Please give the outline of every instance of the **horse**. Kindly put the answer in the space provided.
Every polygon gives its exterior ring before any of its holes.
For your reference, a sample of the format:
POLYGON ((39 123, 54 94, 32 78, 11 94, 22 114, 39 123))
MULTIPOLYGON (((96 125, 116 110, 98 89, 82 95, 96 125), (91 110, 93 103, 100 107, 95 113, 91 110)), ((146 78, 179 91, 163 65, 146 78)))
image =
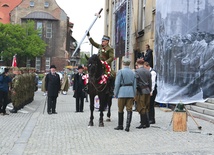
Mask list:
POLYGON ((103 118, 104 113, 103 115, 104 108, 108 105, 108 109, 107 116, 108 117, 106 121, 111 121, 110 119, 111 113, 110 108, 111 110, 112 100, 111 83, 109 80, 109 79, 101 84, 100 83, 105 73, 106 69, 103 65, 101 61, 98 56, 99 55, 94 54, 89 58, 85 57, 88 61, 87 65, 88 71, 88 92, 90 100, 90 120, 88 126, 92 126, 94 125, 93 121, 94 117, 93 113, 94 109, 94 99, 96 95, 98 95, 100 103, 99 112, 100 110, 99 127, 104 127, 103 118))

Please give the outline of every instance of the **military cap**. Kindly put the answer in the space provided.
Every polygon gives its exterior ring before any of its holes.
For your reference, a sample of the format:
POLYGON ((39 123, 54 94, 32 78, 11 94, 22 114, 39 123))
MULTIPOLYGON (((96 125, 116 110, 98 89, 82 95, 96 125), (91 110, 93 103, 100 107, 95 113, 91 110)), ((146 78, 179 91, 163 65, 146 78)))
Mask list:
POLYGON ((110 37, 106 35, 103 35, 102 41, 106 40, 109 41, 110 39, 110 37))
POLYGON ((130 66, 131 60, 128 58, 124 58, 122 61, 124 65, 128 66, 129 64, 130 66))
POLYGON ((78 71, 80 69, 84 69, 82 65, 79 65, 78 67, 78 71))
POLYGON ((51 70, 51 68, 55 68, 56 70, 56 66, 55 65, 51 65, 50 68, 51 70))

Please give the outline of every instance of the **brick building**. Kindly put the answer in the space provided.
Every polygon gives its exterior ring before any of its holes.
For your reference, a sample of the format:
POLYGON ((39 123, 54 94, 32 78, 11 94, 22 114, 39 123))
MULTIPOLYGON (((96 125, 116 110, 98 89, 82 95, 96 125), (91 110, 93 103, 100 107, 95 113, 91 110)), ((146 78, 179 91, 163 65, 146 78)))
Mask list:
POLYGON ((26 64, 21 64, 27 67, 35 67, 38 71, 42 72, 44 71, 48 71, 51 64, 57 65, 57 70, 59 71, 63 70, 65 66, 70 65, 70 55, 74 50, 73 43, 76 40, 72 36, 73 23, 69 22, 69 18, 65 12, 58 5, 55 0, 14 0, 0 0, 0 6, 8 5, 12 7, 6 11, 0 12, 0 16, 3 20, 0 19, 0 22, 5 23, 5 22, 13 24, 21 24, 29 20, 33 20, 35 23, 35 28, 41 31, 40 37, 44 40, 47 45, 45 53, 42 57, 36 57, 35 60, 26 60, 26 64), (3 17, 7 16, 7 19, 3 18, 3 17))

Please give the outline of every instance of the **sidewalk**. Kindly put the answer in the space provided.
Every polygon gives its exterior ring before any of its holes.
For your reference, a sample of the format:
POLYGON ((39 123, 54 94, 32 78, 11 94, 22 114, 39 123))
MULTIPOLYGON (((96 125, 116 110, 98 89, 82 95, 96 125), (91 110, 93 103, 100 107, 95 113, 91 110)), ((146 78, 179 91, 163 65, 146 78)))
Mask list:
MULTIPOLYGON (((75 113, 75 101, 73 97, 72 89, 70 89, 67 95, 60 94, 57 101, 57 115, 48 115, 46 111, 43 115, 44 102, 45 104, 45 97, 39 89, 35 94, 35 98, 33 102, 25 107, 16 114, 11 114, 7 116, 0 116, 0 155, 110 155, 121 155, 125 154, 130 155, 181 155, 208 155, 214 154, 214 135, 207 135, 208 132, 214 134, 214 124, 198 119, 195 120, 202 126, 202 131, 200 131, 190 116, 187 121, 188 130, 187 132, 172 132, 172 125, 169 127, 173 112, 164 112, 157 108, 156 109, 156 123, 149 128, 143 129, 136 129, 135 127, 139 126, 140 118, 138 112, 133 112, 133 117, 131 125, 130 132, 120 131, 113 130, 117 125, 117 99, 113 99, 111 122, 104 122, 104 127, 98 127, 99 113, 96 109, 94 115, 94 127, 88 127, 88 124, 90 115, 89 102, 85 102, 84 109, 84 113, 75 113), (189 131, 200 132, 200 133, 191 133, 189 131)), ((126 119, 126 112, 125 115, 124 125, 125 127, 126 119)), ((106 119, 106 112, 104 112, 104 119, 106 119)), ((11 106, 9 104, 7 111, 11 106)))

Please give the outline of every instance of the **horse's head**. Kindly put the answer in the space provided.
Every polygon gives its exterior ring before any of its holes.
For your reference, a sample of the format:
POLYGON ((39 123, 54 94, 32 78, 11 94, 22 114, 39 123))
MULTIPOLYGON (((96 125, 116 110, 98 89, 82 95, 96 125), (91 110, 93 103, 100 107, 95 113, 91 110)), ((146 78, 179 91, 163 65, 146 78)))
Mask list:
POLYGON ((88 60, 88 65, 87 65, 89 76, 90 78, 94 78, 98 79, 103 73, 102 64, 98 56, 98 55, 95 54, 91 56, 88 60))

